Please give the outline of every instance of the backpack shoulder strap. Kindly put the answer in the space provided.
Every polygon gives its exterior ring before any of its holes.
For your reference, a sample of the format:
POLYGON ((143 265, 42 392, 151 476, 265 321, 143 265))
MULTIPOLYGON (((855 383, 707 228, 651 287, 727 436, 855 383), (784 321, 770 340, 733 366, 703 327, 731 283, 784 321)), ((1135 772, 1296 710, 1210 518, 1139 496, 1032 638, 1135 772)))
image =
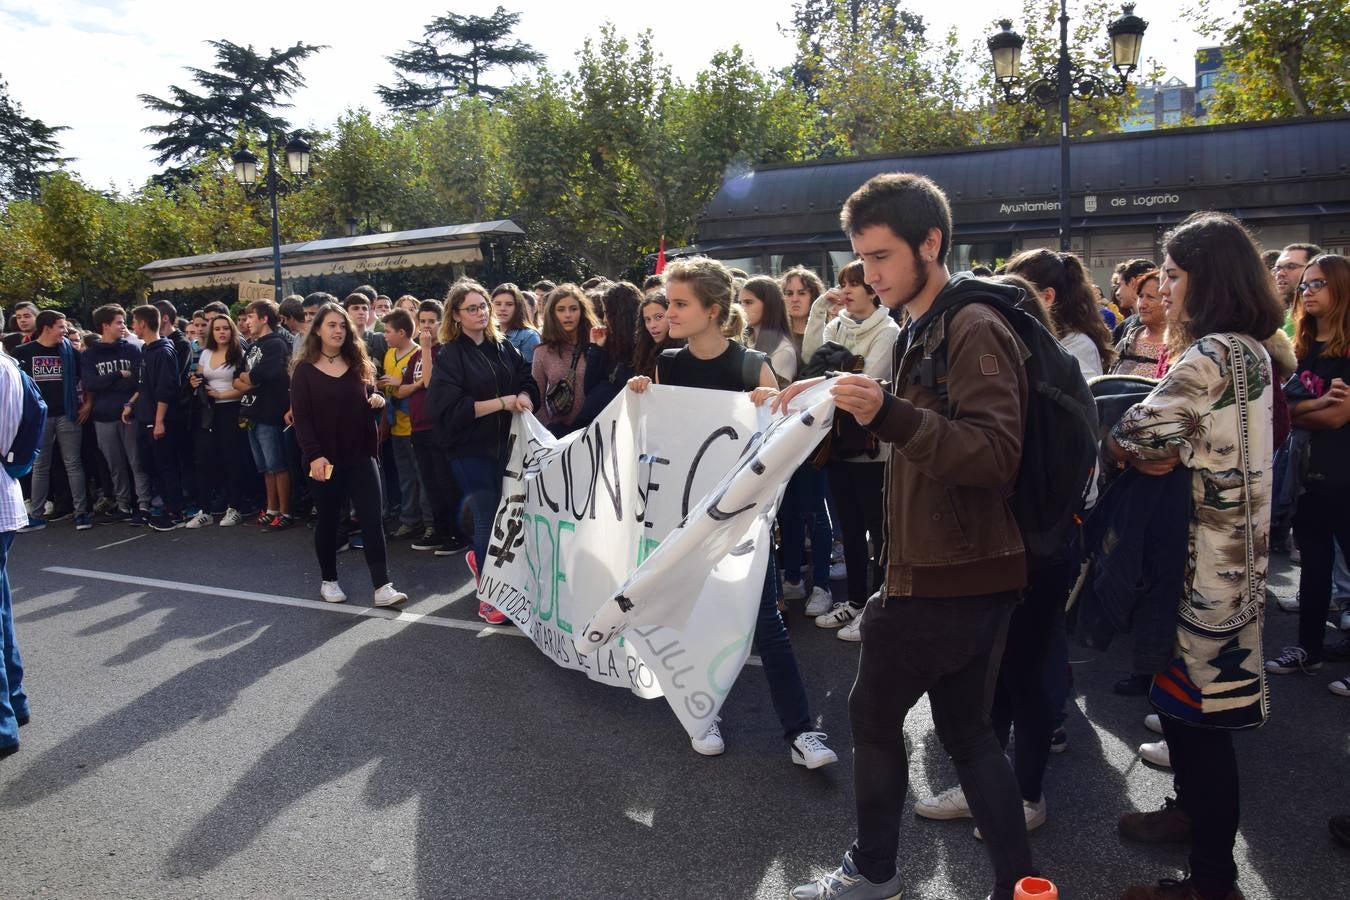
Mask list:
POLYGON ((746 348, 742 360, 742 377, 745 391, 751 391, 759 387, 760 375, 763 366, 768 360, 767 355, 757 350, 746 348))

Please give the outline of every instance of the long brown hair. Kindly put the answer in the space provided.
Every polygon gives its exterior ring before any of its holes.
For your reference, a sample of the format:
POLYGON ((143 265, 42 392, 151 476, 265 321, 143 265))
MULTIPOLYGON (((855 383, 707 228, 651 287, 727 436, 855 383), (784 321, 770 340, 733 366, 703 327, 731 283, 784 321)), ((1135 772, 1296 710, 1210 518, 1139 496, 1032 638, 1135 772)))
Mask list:
POLYGON ((521 289, 515 283, 505 282, 494 288, 489 299, 490 303, 500 294, 507 294, 513 298, 513 312, 505 327, 506 332, 525 329, 538 330, 532 322, 526 318, 528 311, 527 302, 521 289))
POLYGON ((1311 260, 1304 270, 1304 280, 1308 268, 1318 266, 1327 282, 1321 291, 1330 298, 1326 303, 1328 311, 1320 322, 1306 313, 1301 293, 1296 302, 1293 316, 1295 325, 1294 347, 1297 358, 1301 361, 1309 359, 1312 355, 1319 325, 1324 322, 1330 334, 1322 350, 1323 357, 1350 357, 1350 260, 1333 254, 1322 254, 1311 260))
POLYGON ((488 306, 487 324, 484 338, 497 344, 504 340, 504 336, 491 310, 490 293, 480 283, 467 279, 461 279, 452 285, 446 298, 438 334, 438 343, 448 344, 458 339, 462 331, 454 316, 470 294, 479 294, 488 306))
POLYGON ((1209 334, 1227 332, 1249 335, 1258 341, 1265 341, 1283 324, 1284 307, 1277 297, 1270 275, 1263 266, 1258 249, 1250 234, 1239 220, 1224 212, 1201 211, 1193 214, 1164 237, 1165 252, 1177 266, 1188 274, 1183 302, 1188 319, 1184 328, 1192 341, 1209 334))
POLYGON ((326 317, 333 315, 340 316, 347 326, 340 354, 350 369, 364 382, 374 384, 374 367, 368 355, 364 342, 356 337, 352 321, 344 308, 334 303, 325 303, 316 312, 300 349, 291 360, 291 372, 300 363, 316 364, 322 351, 321 327, 326 317))
POLYGON ((1040 248, 1021 252, 1008 261, 1004 269, 1007 274, 1021 275, 1037 287, 1039 292, 1054 289, 1054 301, 1046 304, 1057 337, 1062 338, 1073 332, 1082 333, 1091 339, 1098 352, 1103 372, 1109 369, 1115 357, 1111 336, 1099 309, 1087 273, 1078 257, 1073 254, 1040 248))
POLYGON ((591 329, 599 326, 592 301, 582 289, 573 283, 565 283, 552 290, 548 296, 541 314, 542 321, 541 342, 544 346, 557 348, 568 346, 566 334, 558 322, 556 314, 556 306, 562 299, 571 298, 577 301, 581 313, 576 332, 576 346, 583 349, 589 344, 591 329))
POLYGON ((224 319, 229 325, 231 336, 229 344, 223 348, 225 352, 225 362, 233 368, 236 373, 242 371, 245 365, 245 359, 242 348, 242 339, 236 323, 227 315, 219 314, 208 318, 206 333, 202 349, 207 352, 213 352, 220 348, 214 337, 214 324, 217 319, 224 319))

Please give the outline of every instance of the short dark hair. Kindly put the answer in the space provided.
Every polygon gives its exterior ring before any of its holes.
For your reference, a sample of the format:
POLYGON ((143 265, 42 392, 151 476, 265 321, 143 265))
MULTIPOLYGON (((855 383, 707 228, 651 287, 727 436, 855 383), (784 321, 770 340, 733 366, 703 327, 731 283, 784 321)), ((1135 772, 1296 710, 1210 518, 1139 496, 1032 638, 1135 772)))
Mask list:
POLYGON ((581 283, 580 287, 584 291, 589 291, 599 286, 607 280, 600 276, 591 276, 581 283))
POLYGON ((641 288, 644 292, 654 287, 659 287, 664 285, 664 277, 660 274, 654 274, 646 277, 641 288))
POLYGON ((443 304, 439 301, 434 299, 426 299, 419 302, 418 313, 427 312, 435 312, 438 316, 442 316, 444 312, 443 304))
POLYGON ((51 327, 58 322, 66 319, 66 315, 58 310, 47 309, 39 312, 36 317, 35 322, 35 334, 39 335, 47 328, 51 327))
POLYGON ((1317 244, 1305 242, 1299 242, 1286 245, 1281 252, 1286 252, 1292 250, 1304 251, 1310 261, 1315 257, 1323 255, 1325 251, 1317 244))
POLYGON ((1278 261, 1282 251, 1278 249, 1269 249, 1262 252, 1261 257, 1263 265, 1268 269, 1273 269, 1278 261))
POLYGON ((366 296, 371 303, 380 295, 377 290, 373 285, 367 284, 362 284, 352 289, 352 294, 362 294, 366 296))
POLYGON ((288 319, 299 322, 304 320, 304 306, 302 297, 292 295, 284 298, 278 309, 279 315, 284 319, 288 319))
POLYGON ((550 292, 556 288, 558 284, 546 279, 542 279, 534 283, 531 290, 537 292, 541 291, 546 292, 550 292))
POLYGON ((412 318, 407 311, 400 308, 393 308, 380 319, 386 332, 391 329, 401 331, 410 336, 415 333, 415 326, 412 318))
POLYGON ((971 267, 970 271, 973 276, 980 277, 990 277, 994 275, 993 270, 986 266, 982 265, 975 265, 971 267))
POLYGON ((1140 276, 1157 268, 1157 264, 1152 259, 1135 258, 1122 263, 1116 270, 1122 282, 1132 282, 1140 276))
POLYGON ((125 309, 118 304, 106 304, 95 309, 92 314, 92 320, 95 330, 100 332, 104 326, 110 324, 119 314, 125 318, 126 314, 125 309))
POLYGON ((159 310, 155 305, 144 304, 137 307, 132 310, 132 317, 133 321, 138 321, 153 331, 158 332, 160 324, 161 315, 159 310))
POLYGON ((10 311, 11 315, 16 312, 22 309, 30 309, 36 314, 39 310, 38 306, 33 301, 19 301, 12 306, 10 311))
POLYGON ((344 309, 349 309, 355 305, 362 305, 369 306, 373 299, 360 290, 356 290, 351 293, 343 300, 342 305, 344 309))
POLYGON ((871 286, 866 283, 864 266, 861 259, 855 259, 842 266, 837 275, 837 282, 840 287, 850 284, 854 284, 863 286, 868 295, 872 296, 877 305, 881 303, 871 286))
POLYGON ((280 325, 278 304, 270 300, 255 300, 247 305, 245 311, 265 320, 270 328, 275 329, 280 325))
POLYGON ((1262 265, 1255 241, 1239 220, 1225 212, 1201 211, 1193 214, 1166 235, 1163 242, 1166 253, 1188 275, 1184 303, 1190 319, 1186 326, 1190 340, 1221 332, 1234 332, 1248 335, 1260 341, 1266 340, 1283 324, 1285 312, 1267 271, 1262 265))
POLYGON ((909 245, 916 255, 932 229, 938 229, 941 240, 936 262, 944 265, 951 244, 952 216, 948 198, 938 185, 927 177, 912 173, 884 173, 871 178, 845 201, 840 216, 841 227, 846 235, 856 235, 870 226, 884 225, 909 245))
POLYGON ((318 307, 331 302, 335 305, 341 305, 337 298, 329 292, 318 291, 305 296, 303 300, 303 305, 305 308, 318 307))
POLYGON ((208 318, 208 312, 204 309, 198 309, 191 313, 191 319, 202 318, 208 318))
POLYGON ((208 313, 215 313, 219 315, 230 315, 229 307, 221 301, 211 301, 203 306, 202 310, 208 313))
POLYGON ((158 309, 161 315, 160 324, 162 329, 166 319, 170 323, 177 327, 177 313, 176 308, 173 303, 167 300, 163 300, 152 303, 158 309))

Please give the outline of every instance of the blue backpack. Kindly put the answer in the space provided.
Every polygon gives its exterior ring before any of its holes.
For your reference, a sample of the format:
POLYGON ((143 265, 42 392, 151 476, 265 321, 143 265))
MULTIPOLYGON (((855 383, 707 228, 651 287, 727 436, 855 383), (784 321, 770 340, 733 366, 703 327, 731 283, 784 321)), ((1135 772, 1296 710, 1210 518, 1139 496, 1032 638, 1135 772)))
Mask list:
POLYGON ((30 473, 38 456, 47 418, 47 406, 34 380, 26 373, 19 369, 22 398, 22 413, 14 439, 4 456, 3 467, 10 476, 16 479, 24 477, 30 473))

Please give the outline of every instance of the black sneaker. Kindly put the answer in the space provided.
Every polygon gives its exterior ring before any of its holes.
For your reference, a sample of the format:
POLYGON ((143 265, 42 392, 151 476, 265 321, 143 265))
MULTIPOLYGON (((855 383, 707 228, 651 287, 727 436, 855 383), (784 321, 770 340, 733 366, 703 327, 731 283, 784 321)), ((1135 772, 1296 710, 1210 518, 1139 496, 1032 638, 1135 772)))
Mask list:
POLYGON ((435 549, 434 556, 450 556, 459 554, 469 547, 469 542, 463 538, 456 535, 443 540, 435 549))
POLYGON ((142 509, 137 509, 127 520, 127 525, 134 527, 141 527, 146 525, 150 522, 151 515, 149 511, 142 509))
POLYGON ((439 535, 432 529, 426 529, 422 534, 411 542, 410 547, 415 551, 422 551, 435 550, 447 541, 443 536, 439 535))
POLYGON ((1285 648, 1276 658, 1266 661, 1264 665, 1265 671, 1272 674, 1288 674, 1299 672, 1310 673, 1320 669, 1323 665, 1321 659, 1315 659, 1300 646, 1291 646, 1285 648))
POLYGON ((1063 727, 1058 727, 1053 731, 1050 746, 1051 752, 1058 753, 1062 753, 1066 751, 1068 746, 1067 733, 1063 727))
POLYGON ((174 530, 183 526, 184 520, 181 515, 175 515, 167 513, 161 513, 150 518, 149 523, 150 527, 157 531, 166 532, 174 530))
POLYGON ((136 515, 132 512, 118 507, 115 507, 106 513, 107 518, 115 522, 119 522, 128 523, 136 515))
POLYGON ((262 530, 266 532, 278 532, 287 530, 295 524, 293 517, 289 515, 285 515, 277 514, 270 519, 262 526, 262 530))

